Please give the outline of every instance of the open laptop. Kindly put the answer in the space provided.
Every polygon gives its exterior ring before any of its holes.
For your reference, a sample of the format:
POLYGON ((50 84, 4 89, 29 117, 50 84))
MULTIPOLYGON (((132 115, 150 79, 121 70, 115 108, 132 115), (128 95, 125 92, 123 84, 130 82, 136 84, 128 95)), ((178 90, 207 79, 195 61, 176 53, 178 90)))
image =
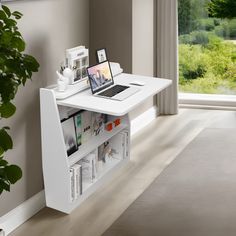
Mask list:
POLYGON ((102 97, 121 101, 125 99, 139 91, 139 89, 138 88, 121 85, 115 84, 114 83, 113 77, 111 71, 110 65, 108 61, 104 61, 104 62, 98 64, 87 68, 87 72, 90 84, 91 90, 93 95, 102 97))

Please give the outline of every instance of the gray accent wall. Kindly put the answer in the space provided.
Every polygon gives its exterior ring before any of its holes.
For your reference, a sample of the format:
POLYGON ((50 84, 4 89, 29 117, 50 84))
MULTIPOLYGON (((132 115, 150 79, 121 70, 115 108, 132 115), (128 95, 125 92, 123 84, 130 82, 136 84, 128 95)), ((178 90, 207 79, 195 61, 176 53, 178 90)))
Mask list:
POLYGON ((111 61, 116 62, 120 62, 121 66, 127 74, 132 72, 132 0, 90 0, 90 59, 91 63, 95 64, 95 50, 106 47, 110 62, 111 61))
POLYGON ((31 1, 17 1, 4 3, 13 10, 19 10, 25 15, 20 21, 20 29, 27 44, 27 52, 35 56, 41 65, 39 73, 35 74, 32 81, 28 82, 25 88, 20 88, 14 102, 17 107, 17 111, 14 117, 6 121, 1 121, 1 125, 7 125, 11 127, 11 132, 14 142, 14 149, 8 152, 6 156, 9 162, 17 164, 23 169, 23 178, 16 184, 12 186, 10 193, 5 193, 0 196, 0 216, 1 216, 13 209, 43 189, 41 157, 40 125, 39 96, 39 88, 56 83, 56 76, 55 72, 63 59, 64 55, 65 49, 73 47, 79 44, 89 46, 89 0, 33 0, 31 1))

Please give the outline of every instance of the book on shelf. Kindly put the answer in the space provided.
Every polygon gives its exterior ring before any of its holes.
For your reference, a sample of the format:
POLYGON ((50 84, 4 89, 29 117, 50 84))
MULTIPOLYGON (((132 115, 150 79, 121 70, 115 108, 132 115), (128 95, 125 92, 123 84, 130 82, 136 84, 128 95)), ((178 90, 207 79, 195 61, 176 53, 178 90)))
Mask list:
POLYGON ((69 174, 70 172, 70 200, 71 202, 74 201, 75 197, 74 184, 74 180, 73 171, 70 167, 69 174))
MULTIPOLYGON (((79 161, 79 163, 82 167, 82 185, 86 186, 94 182, 94 178, 95 180, 97 177, 96 159, 96 150, 90 153, 79 161)), ((83 189, 85 188, 83 187, 82 187, 83 189)))
POLYGON ((82 122, 81 113, 79 113, 75 115, 74 118, 76 133, 76 139, 78 147, 81 146, 82 142, 82 122))
POLYGON ((129 134, 128 130, 124 130, 119 134, 123 134, 125 136, 124 151, 124 158, 128 157, 129 153, 129 134))
POLYGON ((82 166, 78 164, 74 164, 76 165, 72 165, 74 166, 72 167, 74 172, 75 188, 75 198, 78 198, 82 193, 82 166))
POLYGON ((74 164, 70 169, 70 174, 71 190, 71 194, 70 198, 71 202, 77 199, 82 193, 82 169, 81 165, 77 164, 74 164))

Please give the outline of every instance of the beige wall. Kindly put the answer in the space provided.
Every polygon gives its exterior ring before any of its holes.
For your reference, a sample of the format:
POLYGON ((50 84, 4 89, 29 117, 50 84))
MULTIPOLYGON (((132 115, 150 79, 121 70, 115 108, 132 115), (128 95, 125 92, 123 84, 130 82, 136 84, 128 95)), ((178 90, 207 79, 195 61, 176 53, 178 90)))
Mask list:
MULTIPOLYGON (((132 73, 141 75, 150 76, 154 76, 154 0, 133 0, 132 17, 132 32, 133 36, 132 41, 132 73)), ((150 98, 136 109, 130 113, 131 120, 138 116, 152 107, 156 104, 155 98, 150 98)))
POLYGON ((153 57, 154 59, 154 34, 153 29, 154 29, 153 25, 154 21, 153 19, 154 15, 154 5, 153 7, 154 1, 152 0, 133 0, 133 10, 132 8, 133 15, 132 34, 133 32, 132 56, 133 60, 132 61, 133 73, 143 75, 149 76, 153 76, 154 68, 153 57))
POLYGON ((89 46, 89 0, 33 0, 31 1, 17 1, 6 4, 11 8, 20 11, 25 15, 20 22, 20 29, 27 44, 27 52, 35 56, 41 64, 40 72, 33 77, 33 81, 27 83, 26 87, 20 89, 15 100, 17 111, 14 117, 9 121, 1 122, 1 124, 11 126, 11 133, 14 140, 14 149, 6 154, 9 162, 18 164, 23 170, 23 178, 16 184, 12 188, 10 193, 4 193, 0 198, 0 217, 43 189, 41 159, 40 126, 39 101, 39 88, 55 83, 56 79, 55 72, 64 56, 65 49, 79 45, 84 45, 89 46))

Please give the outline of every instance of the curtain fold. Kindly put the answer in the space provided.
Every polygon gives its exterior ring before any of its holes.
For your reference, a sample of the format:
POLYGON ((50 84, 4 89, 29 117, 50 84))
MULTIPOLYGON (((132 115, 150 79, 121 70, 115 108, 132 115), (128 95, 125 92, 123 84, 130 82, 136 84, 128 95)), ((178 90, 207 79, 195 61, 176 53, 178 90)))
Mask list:
POLYGON ((160 114, 166 115, 178 113, 178 12, 177 14, 178 6, 178 0, 156 0, 156 76, 160 78, 164 78, 172 80, 172 86, 168 88, 157 96, 157 105, 159 108, 160 114))

